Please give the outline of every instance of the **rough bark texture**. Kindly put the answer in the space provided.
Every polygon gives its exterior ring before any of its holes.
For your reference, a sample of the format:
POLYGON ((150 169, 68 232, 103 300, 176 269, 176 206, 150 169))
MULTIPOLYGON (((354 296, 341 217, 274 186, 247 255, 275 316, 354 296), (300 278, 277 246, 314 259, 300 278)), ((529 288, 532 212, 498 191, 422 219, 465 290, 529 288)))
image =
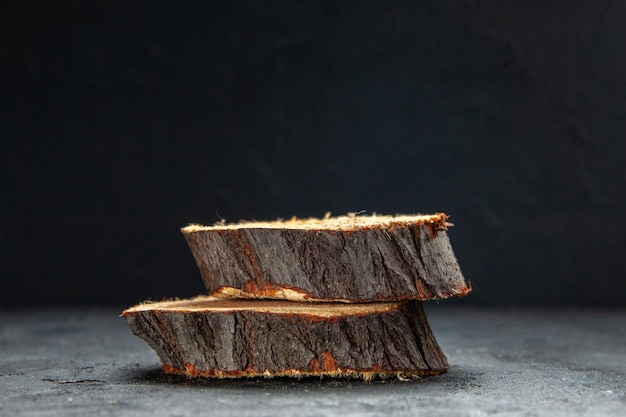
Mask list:
POLYGON ((201 299, 140 305, 127 310, 123 314, 134 334, 145 340, 155 350, 162 361, 164 372, 184 374, 192 377, 293 376, 348 376, 366 378, 377 376, 414 376, 440 374, 448 369, 447 359, 434 338, 420 301, 385 302, 361 304, 329 303, 306 303, 286 301, 243 300, 220 300, 209 296, 201 299))
POLYGON ((411 299, 424 300, 446 298, 450 296, 467 294, 471 289, 461 273, 446 232, 447 226, 445 213, 427 216, 361 216, 354 218, 311 219, 299 222, 254 223, 231 226, 190 226, 182 230, 195 258, 208 292, 217 295, 223 292, 226 296, 284 298, 295 300, 322 300, 365 301, 411 299))

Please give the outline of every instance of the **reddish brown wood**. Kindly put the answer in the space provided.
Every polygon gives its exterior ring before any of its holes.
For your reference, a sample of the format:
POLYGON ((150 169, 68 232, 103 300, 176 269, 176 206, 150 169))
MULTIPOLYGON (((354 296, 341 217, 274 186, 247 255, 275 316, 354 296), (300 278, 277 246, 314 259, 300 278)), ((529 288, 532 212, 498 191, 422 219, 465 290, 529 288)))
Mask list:
POLYGON ((139 305, 125 311, 123 315, 134 333, 146 341, 157 353, 162 361, 164 372, 182 374, 193 377, 320 376, 344 376, 364 378, 395 376, 414 376, 440 374, 448 369, 447 359, 433 336, 420 301, 382 302, 362 304, 330 303, 307 303, 287 301, 255 300, 227 300, 205 297, 189 300, 139 305))
POLYGON ((439 213, 434 215, 382 216, 347 216, 336 218, 247 223, 232 225, 220 224, 208 227, 193 225, 182 229, 199 268, 206 287, 210 294, 234 297, 284 298, 294 300, 337 300, 354 302, 409 299, 428 300, 466 295, 471 289, 461 272, 447 236, 447 215, 439 213))
POLYGON ((138 305, 122 313, 134 333, 149 343, 159 355, 165 371, 194 377, 325 376, 373 377, 434 375, 447 371, 447 360, 432 334, 420 301, 466 294, 472 289, 462 276, 447 235, 447 215, 440 213, 426 216, 358 216, 210 226, 189 226, 182 230, 196 260, 207 288, 212 295, 189 300, 138 305))

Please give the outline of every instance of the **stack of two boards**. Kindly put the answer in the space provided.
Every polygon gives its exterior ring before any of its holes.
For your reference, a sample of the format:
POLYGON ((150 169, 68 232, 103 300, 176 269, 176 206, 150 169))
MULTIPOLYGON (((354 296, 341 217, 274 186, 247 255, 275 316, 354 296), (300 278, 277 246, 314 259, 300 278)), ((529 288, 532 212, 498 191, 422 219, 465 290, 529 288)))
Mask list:
POLYGON ((347 376, 364 378, 396 376, 403 377, 440 374, 448 369, 448 363, 430 328, 421 301, 466 295, 471 289, 462 275, 447 235, 447 215, 439 213, 434 215, 358 216, 205 226, 192 225, 182 229, 210 295, 188 300, 141 304, 122 312, 133 333, 145 340, 159 355, 165 372, 197 377, 316 376, 347 376))

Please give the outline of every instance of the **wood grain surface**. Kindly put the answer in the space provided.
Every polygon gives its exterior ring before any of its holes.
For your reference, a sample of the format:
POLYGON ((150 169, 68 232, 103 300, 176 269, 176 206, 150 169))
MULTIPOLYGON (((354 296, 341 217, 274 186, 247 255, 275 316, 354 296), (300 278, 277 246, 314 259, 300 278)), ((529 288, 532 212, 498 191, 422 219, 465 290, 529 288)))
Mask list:
POLYGON ((332 303, 307 303, 287 301, 245 300, 222 300, 208 297, 188 300, 140 305, 127 310, 123 314, 134 334, 145 340, 157 353, 161 360, 165 371, 194 377, 289 376, 346 376, 364 378, 396 376, 403 377, 440 374, 448 369, 447 359, 434 338, 420 301, 358 304, 332 303))
POLYGON ((462 275, 447 234, 447 215, 439 213, 434 215, 381 216, 362 216, 223 225, 206 227, 193 225, 182 229, 199 268, 209 294, 242 297, 284 298, 294 300, 337 300, 353 302, 408 299, 429 300, 465 295, 472 289, 462 275))

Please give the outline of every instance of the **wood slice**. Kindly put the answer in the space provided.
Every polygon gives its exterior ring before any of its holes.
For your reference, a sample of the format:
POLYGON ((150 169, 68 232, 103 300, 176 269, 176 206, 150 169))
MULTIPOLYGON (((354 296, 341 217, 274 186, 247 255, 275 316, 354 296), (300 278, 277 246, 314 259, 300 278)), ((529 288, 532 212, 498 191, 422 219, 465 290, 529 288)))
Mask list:
POLYGON ((420 301, 363 303, 306 303, 281 300, 228 300, 211 297, 200 297, 195 299, 139 305, 122 312, 134 334, 145 340, 156 352, 162 361, 164 372, 198 377, 319 376, 344 376, 364 378, 396 376, 403 377, 440 374, 448 369, 447 359, 432 334, 420 301))
POLYGON ((216 296, 244 298, 281 298, 293 300, 328 300, 352 302, 410 299, 427 300, 466 295, 471 289, 461 272, 447 235, 447 215, 440 213, 434 215, 358 216, 267 222, 257 222, 208 226, 191 225, 182 229, 198 266, 208 292, 216 296))

